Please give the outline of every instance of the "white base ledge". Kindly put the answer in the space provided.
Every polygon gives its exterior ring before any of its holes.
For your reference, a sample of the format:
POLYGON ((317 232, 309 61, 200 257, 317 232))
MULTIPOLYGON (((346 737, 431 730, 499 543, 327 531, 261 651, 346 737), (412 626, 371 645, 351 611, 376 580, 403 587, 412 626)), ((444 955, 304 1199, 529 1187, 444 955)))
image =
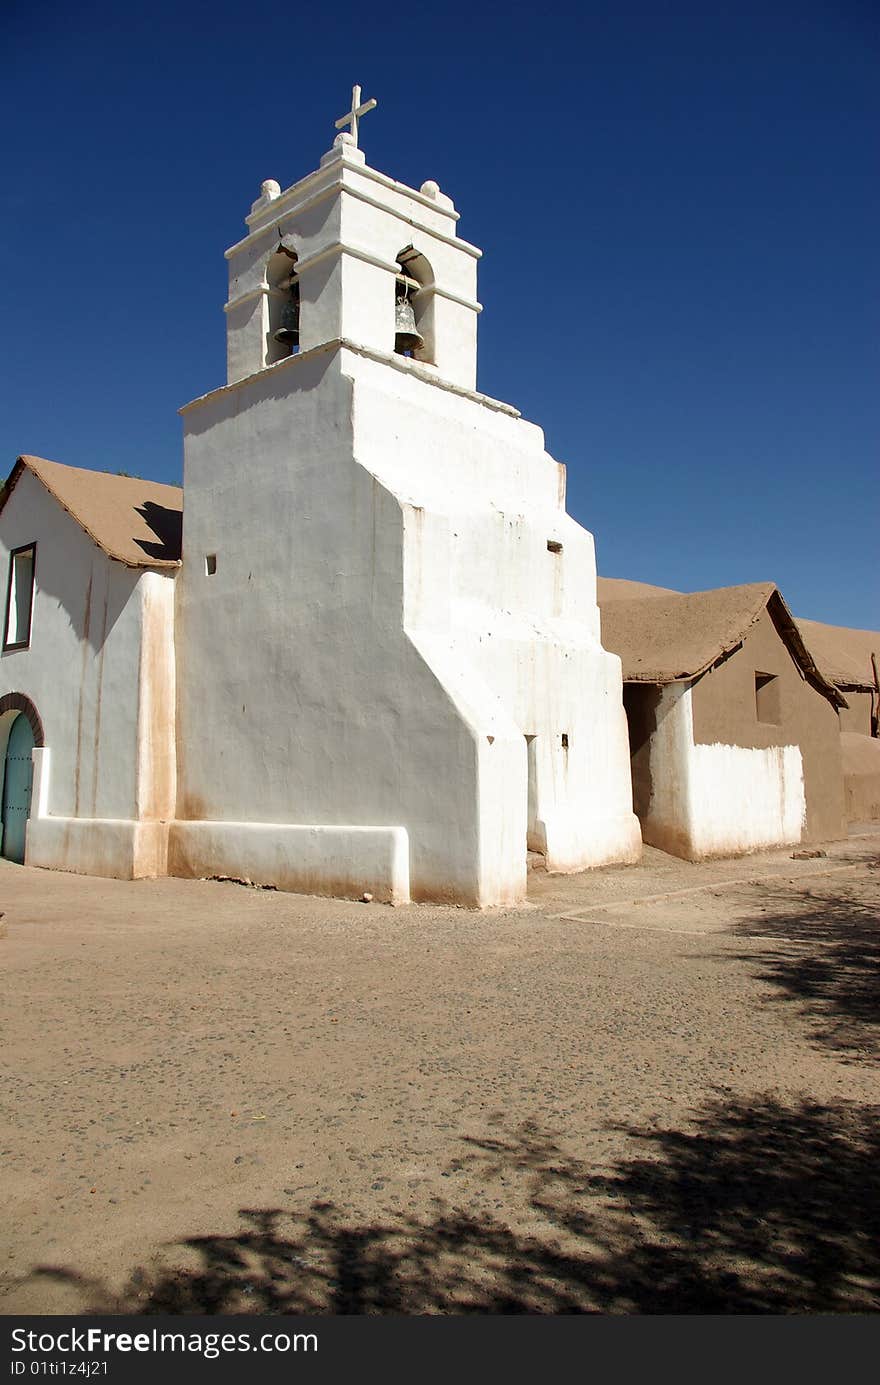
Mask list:
POLYGON ((542 849, 545 853, 547 872, 558 874, 573 874, 614 864, 636 864, 642 855, 642 835, 638 819, 632 812, 618 817, 583 820, 568 812, 549 815, 537 824, 536 835, 539 841, 543 837, 542 849))
POLYGON ((127 880, 160 876, 167 873, 168 823, 132 820, 92 819, 47 816, 33 818, 28 821, 25 863, 32 866, 127 880))
POLYGON ((169 825, 168 874, 189 878, 223 875, 292 892, 356 898, 367 892, 378 901, 401 905, 410 901, 408 833, 404 827, 328 826, 176 820, 169 825))

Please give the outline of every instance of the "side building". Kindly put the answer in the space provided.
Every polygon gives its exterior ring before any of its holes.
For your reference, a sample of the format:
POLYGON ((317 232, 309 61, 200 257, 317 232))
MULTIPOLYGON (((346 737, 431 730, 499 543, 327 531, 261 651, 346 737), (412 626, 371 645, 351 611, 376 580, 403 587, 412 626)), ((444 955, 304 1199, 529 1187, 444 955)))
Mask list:
POLYGON ((846 817, 849 822, 868 822, 880 820, 880 638, 880 632, 834 626, 799 618, 798 625, 805 641, 809 643, 830 679, 845 697, 848 706, 840 712, 841 743, 846 817))
POLYGON ((6 575, 3 642, 0 658, 0 792, 2 796, 2 856, 17 861, 93 874, 130 878, 165 873, 168 819, 174 814, 175 756, 174 580, 179 564, 182 492, 176 487, 67 466, 27 455, 17 461, 0 495, 0 572, 6 575))
POLYGON ((621 657, 630 742, 634 803, 645 842, 690 860, 749 852, 780 845, 840 837, 846 834, 838 711, 846 707, 846 698, 818 666, 777 588, 770 582, 686 594, 626 581, 599 578, 603 644, 621 657))

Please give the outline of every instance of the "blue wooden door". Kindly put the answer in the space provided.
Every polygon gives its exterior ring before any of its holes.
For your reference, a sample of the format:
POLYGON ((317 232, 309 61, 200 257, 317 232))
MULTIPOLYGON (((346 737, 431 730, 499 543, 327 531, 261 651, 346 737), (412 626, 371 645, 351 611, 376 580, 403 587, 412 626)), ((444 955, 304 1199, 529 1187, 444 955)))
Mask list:
POLYGON ((30 809, 32 781, 32 763, 31 754, 34 747, 34 735, 27 717, 19 712, 12 724, 6 750, 2 798, 2 856, 13 861, 23 864, 25 852, 26 825, 30 809))

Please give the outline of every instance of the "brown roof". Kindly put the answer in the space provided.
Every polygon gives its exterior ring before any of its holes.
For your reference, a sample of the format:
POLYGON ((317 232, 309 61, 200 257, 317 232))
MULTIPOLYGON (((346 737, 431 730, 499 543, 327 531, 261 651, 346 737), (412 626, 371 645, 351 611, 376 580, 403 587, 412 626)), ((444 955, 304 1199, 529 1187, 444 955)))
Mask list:
POLYGON ((132 567, 176 567, 180 562, 183 501, 183 490, 176 486, 69 466, 35 456, 23 455, 17 460, 0 499, 0 510, 5 504, 24 469, 29 470, 104 552, 110 557, 132 567))
POLYGON ((602 577, 597 577, 598 598, 600 606, 606 601, 633 598, 647 598, 660 595, 681 594, 672 589, 664 588, 633 580, 602 577))
POLYGON ((856 689, 874 689, 877 685, 871 659, 872 652, 880 666, 880 632, 833 626, 810 620, 798 619, 797 623, 805 641, 807 641, 824 670, 838 686, 856 689))
POLYGON ((778 630, 807 679, 837 706, 848 704, 821 670, 807 648, 779 591, 773 583, 758 583, 693 593, 664 593, 646 598, 645 594, 618 599, 600 599, 602 640, 604 646, 621 657, 625 682, 667 683, 694 679, 735 650, 767 608, 778 630))

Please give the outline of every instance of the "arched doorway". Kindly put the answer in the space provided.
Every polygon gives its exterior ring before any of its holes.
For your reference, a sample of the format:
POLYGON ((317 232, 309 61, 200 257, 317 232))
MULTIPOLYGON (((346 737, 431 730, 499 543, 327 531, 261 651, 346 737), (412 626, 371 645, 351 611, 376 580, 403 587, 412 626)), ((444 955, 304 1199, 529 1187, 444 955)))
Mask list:
POLYGON ((24 863, 26 836, 26 826, 30 811, 33 767, 32 752, 36 743, 33 729, 27 716, 19 711, 15 716, 10 728, 4 757, 2 795, 0 853, 4 858, 19 863, 24 863))

